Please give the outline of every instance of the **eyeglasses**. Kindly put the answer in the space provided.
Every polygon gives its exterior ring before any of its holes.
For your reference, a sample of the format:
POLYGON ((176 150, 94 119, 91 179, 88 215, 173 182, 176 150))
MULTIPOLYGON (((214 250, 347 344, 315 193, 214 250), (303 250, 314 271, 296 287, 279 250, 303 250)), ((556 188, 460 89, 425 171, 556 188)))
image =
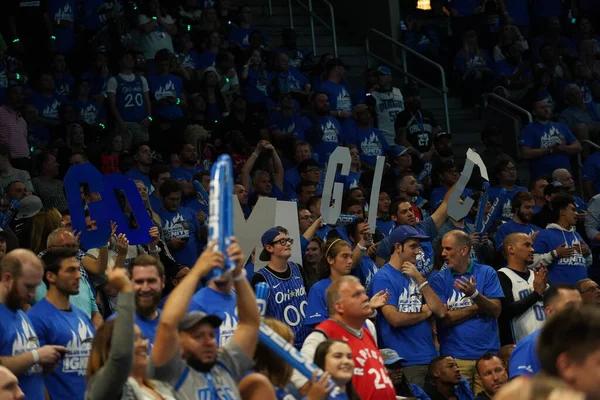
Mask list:
POLYGON ((512 166, 514 167, 507 167, 502 170, 507 173, 514 172, 516 171, 516 167, 512 166))
POLYGON ((276 240, 272 242, 271 241, 271 245, 280 244, 281 246, 285 246, 288 242, 291 245, 293 245, 294 241, 294 239, 290 238, 286 238, 282 239, 276 240))
POLYGON ((600 290, 600 286, 596 285, 595 286, 591 286, 591 287, 585 290, 580 292, 582 294, 595 292, 594 291, 600 290))

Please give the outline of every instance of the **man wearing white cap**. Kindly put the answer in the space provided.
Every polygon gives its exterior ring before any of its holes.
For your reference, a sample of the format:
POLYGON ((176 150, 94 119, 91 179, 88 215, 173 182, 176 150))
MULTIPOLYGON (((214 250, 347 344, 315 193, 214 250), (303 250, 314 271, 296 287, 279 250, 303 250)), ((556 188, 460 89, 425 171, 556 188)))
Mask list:
POLYGON ((378 78, 378 86, 376 90, 372 91, 366 100, 366 104, 375 111, 377 124, 377 128, 381 131, 388 144, 393 146, 396 142, 395 135, 394 123, 398 114, 404 110, 404 101, 402 93, 399 89, 392 86, 392 76, 390 68, 386 66, 380 66, 376 71, 378 78))

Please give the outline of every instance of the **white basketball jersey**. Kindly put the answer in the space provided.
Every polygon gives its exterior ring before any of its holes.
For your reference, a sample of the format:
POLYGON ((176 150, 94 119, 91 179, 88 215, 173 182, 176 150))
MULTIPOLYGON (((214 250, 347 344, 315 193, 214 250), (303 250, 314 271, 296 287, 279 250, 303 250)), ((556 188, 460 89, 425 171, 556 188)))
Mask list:
POLYGON ((401 92, 398 88, 394 88, 389 92, 372 91, 371 95, 376 101, 376 111, 378 124, 378 128, 381 132, 389 145, 394 147, 395 143, 395 134, 394 123, 398 114, 404 110, 404 100, 401 92))
MULTIPOLYGON (((518 317, 511 319, 511 329, 516 344, 524 337, 543 326, 546 317, 542 301, 539 301, 518 317)), ((527 281, 510 269, 505 267, 497 271, 503 273, 512 281, 512 294, 515 301, 522 300, 531 294, 533 290, 534 273, 531 271, 527 281)))

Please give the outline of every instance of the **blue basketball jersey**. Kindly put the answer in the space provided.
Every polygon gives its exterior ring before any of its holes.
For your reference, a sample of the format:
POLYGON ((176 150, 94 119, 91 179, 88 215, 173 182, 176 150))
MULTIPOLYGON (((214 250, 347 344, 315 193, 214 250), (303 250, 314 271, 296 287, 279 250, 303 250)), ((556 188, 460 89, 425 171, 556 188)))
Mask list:
POLYGON ((272 274, 268 269, 264 268, 257 272, 264 277, 271 290, 267 302, 267 308, 266 315, 277 319, 288 324, 295 334, 295 346, 300 349, 305 339, 311 331, 310 327, 304 326, 304 320, 306 316, 307 299, 307 295, 303 279, 298 266, 295 263, 289 262, 288 266, 292 271, 290 278, 283 280, 272 274))
POLYGON ((144 103, 144 98, 143 83, 141 78, 138 74, 133 81, 129 82, 117 75, 116 78, 118 86, 116 93, 116 104, 120 115, 125 122, 139 122, 146 118, 146 111, 144 103))

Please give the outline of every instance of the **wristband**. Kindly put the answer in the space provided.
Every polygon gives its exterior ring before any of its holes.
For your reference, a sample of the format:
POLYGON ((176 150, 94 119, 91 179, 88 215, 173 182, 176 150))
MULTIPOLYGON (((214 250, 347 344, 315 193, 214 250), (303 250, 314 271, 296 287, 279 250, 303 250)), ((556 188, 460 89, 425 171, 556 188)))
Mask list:
POLYGON ((367 251, 367 247, 363 246, 359 243, 357 243, 357 246, 362 252, 366 252, 367 251))
POLYGON ((424 155, 425 154, 421 153, 418 158, 421 160, 424 158, 424 155))
POLYGON ((258 159, 259 157, 259 156, 256 152, 252 152, 252 154, 250 154, 258 159))
POLYGON ((418 286, 419 293, 421 290, 422 292, 422 290, 425 286, 429 285, 429 282, 426 280, 418 286))
POLYGON ((376 309, 373 309, 373 313, 369 316, 369 319, 373 319, 377 317, 378 313, 376 309))
POLYGON ((151 116, 150 116, 146 117, 146 119, 148 119, 151 123, 153 120, 151 116))
POLYGON ((12 43, 16 43, 20 42, 20 39, 19 38, 15 38, 12 42, 12 43))
POLYGON ((40 360, 39 354, 37 349, 35 349, 31 351, 34 360, 34 364, 36 365, 39 364, 40 360))
POLYGON ((56 41, 56 36, 52 35, 51 37, 50 35, 50 39, 56 41))
POLYGON ((471 300, 475 300, 476 297, 480 295, 478 294, 480 294, 478 290, 476 289, 474 293, 470 296, 469 296, 471 300))
POLYGON ((233 277, 233 281, 236 282, 238 282, 246 278, 247 274, 246 270, 244 269, 242 269, 240 274, 236 276, 233 277))
POLYGON ((152 20, 156 21, 158 19, 156 18, 158 17, 154 16, 153 15, 152 20))

